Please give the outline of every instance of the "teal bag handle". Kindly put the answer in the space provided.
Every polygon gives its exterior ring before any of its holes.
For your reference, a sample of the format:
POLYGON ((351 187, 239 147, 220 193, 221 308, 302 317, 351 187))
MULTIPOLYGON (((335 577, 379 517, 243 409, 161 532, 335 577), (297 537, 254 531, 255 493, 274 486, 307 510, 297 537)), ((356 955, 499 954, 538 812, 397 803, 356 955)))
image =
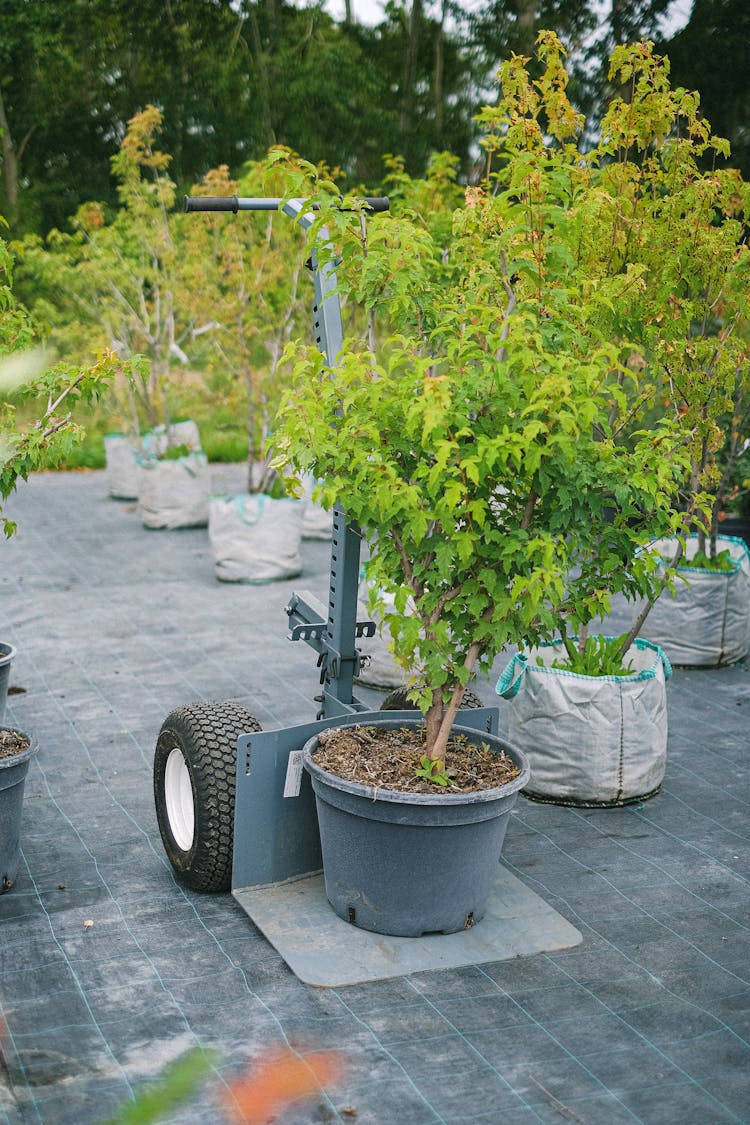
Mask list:
POLYGON ((671 678, 672 674, 672 668, 671 663, 665 652, 660 648, 660 654, 664 670, 665 680, 671 678))
MULTIPOLYGON (((501 675, 496 686, 496 692, 505 699, 513 699, 519 692, 524 672, 528 667, 527 663, 528 657, 521 653, 517 653, 508 664, 501 675)), ((639 649, 648 649, 654 652, 663 665, 665 680, 671 679, 672 673, 672 666, 664 650, 659 646, 651 642, 639 638, 634 642, 639 649)), ((632 677, 633 679, 652 679, 656 673, 652 669, 632 677)), ((631 677, 610 677, 610 679, 627 680, 631 677)), ((559 674, 566 675, 570 673, 564 672, 559 674)))
POLYGON ((262 519, 266 496, 262 493, 253 498, 258 500, 257 514, 253 517, 249 517, 247 513, 247 500, 250 498, 242 494, 235 497, 235 506, 240 519, 248 526, 256 526, 262 519))
MULTIPOLYGON (((665 651, 658 645, 642 638, 636 638, 634 642, 635 646, 640 650, 649 649, 655 653, 662 664, 664 672, 665 680, 670 679, 673 673, 673 670, 669 659, 665 651)), ((654 673, 651 671, 642 673, 640 678, 645 679, 653 677, 654 673)))
POLYGON ((665 651, 660 646, 656 646, 663 666, 665 679, 666 680, 670 679, 673 671, 672 668, 671 663, 665 651))
POLYGON ((516 696, 520 688, 523 674, 527 666, 527 656, 517 652, 508 664, 501 675, 496 686, 496 692, 504 698, 510 699, 516 696))
POLYGON ((200 466, 200 462, 198 458, 194 456, 192 450, 189 454, 179 459, 183 467, 188 474, 194 478, 197 477, 200 466))

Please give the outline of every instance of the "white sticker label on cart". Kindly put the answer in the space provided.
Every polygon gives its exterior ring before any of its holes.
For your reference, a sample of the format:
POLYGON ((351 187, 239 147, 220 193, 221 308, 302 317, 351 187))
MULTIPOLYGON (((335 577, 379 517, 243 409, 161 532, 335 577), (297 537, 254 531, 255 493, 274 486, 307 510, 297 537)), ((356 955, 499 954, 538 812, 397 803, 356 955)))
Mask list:
POLYGON ((303 768, 303 752, 301 751, 291 751, 289 754, 284 789, 283 798, 298 796, 300 792, 303 768))

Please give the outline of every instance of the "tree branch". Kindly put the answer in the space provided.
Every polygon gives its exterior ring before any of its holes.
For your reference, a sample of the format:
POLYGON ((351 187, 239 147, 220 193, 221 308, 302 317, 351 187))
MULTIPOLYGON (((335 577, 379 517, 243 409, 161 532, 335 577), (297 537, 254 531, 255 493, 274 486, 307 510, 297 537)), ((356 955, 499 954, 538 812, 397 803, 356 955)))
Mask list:
POLYGON ((505 311, 503 315, 503 324, 501 332, 501 337, 502 344, 498 349, 495 356, 497 362, 500 363, 504 361, 505 357, 505 349, 504 345, 507 340, 510 329, 510 317, 517 303, 517 300, 510 279, 505 252, 501 250, 500 255, 501 269, 503 280, 503 284, 508 300, 505 311))
POLYGON ((684 540, 680 538, 673 557, 669 564, 655 596, 647 601, 633 623, 618 650, 617 656, 619 660, 625 656, 644 624, 652 608, 667 586, 668 581, 667 572, 678 565, 684 554, 684 540))

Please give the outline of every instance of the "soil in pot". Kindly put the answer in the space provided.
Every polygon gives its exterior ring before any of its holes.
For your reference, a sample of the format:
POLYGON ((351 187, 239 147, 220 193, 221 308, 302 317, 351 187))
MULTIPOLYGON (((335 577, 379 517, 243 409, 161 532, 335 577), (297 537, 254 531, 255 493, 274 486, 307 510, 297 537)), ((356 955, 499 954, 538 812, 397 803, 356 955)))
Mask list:
POLYGON ((22 732, 10 728, 0 727, 0 894, 7 892, 14 884, 20 861, 20 834, 24 787, 30 759, 35 749, 29 737, 22 732))
POLYGON ((409 728, 387 729, 369 726, 328 728, 320 733, 314 759, 321 768, 341 778, 382 789, 416 793, 453 792, 471 792, 498 787, 511 781, 521 773, 520 767, 511 758, 488 747, 471 742, 463 735, 454 736, 448 743, 445 772, 450 783, 442 786, 415 774, 425 753, 425 728, 409 728))
POLYGON ((0 729, 0 759, 10 758, 25 751, 30 744, 29 739, 24 735, 12 729, 0 729))

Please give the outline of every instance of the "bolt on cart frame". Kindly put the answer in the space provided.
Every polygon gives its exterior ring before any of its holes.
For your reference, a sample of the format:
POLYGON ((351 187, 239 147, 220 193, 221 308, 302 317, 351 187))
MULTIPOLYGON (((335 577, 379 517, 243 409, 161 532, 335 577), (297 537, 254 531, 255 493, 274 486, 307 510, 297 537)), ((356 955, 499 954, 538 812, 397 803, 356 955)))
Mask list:
MULTIPOLYGON (((363 661, 355 641, 375 635, 375 623, 357 619, 361 534, 339 506, 333 509, 328 605, 324 606, 308 594, 293 594, 287 606, 290 640, 306 642, 317 651, 321 677, 320 709, 315 722, 264 733, 253 714, 233 702, 198 702, 173 711, 162 724, 155 752, 154 788, 158 822, 166 853, 178 878, 194 891, 215 892, 231 889, 240 902, 242 889, 271 886, 321 870, 317 817, 310 781, 302 772, 301 749, 308 738, 324 728, 346 722, 355 714, 363 720, 377 716, 353 695, 353 684, 363 661)), ((308 263, 314 283, 313 318, 316 342, 330 367, 335 364, 343 342, 341 313, 328 233, 323 226, 308 263)), ((315 219, 304 199, 224 197, 185 197, 185 211, 224 212, 280 210, 307 230, 315 219)), ((476 696, 463 713, 463 724, 497 733, 498 709, 482 707, 476 696)), ((369 214, 388 210, 388 198, 364 198, 369 214)), ((413 712, 385 702, 393 718, 413 716, 413 712)))

